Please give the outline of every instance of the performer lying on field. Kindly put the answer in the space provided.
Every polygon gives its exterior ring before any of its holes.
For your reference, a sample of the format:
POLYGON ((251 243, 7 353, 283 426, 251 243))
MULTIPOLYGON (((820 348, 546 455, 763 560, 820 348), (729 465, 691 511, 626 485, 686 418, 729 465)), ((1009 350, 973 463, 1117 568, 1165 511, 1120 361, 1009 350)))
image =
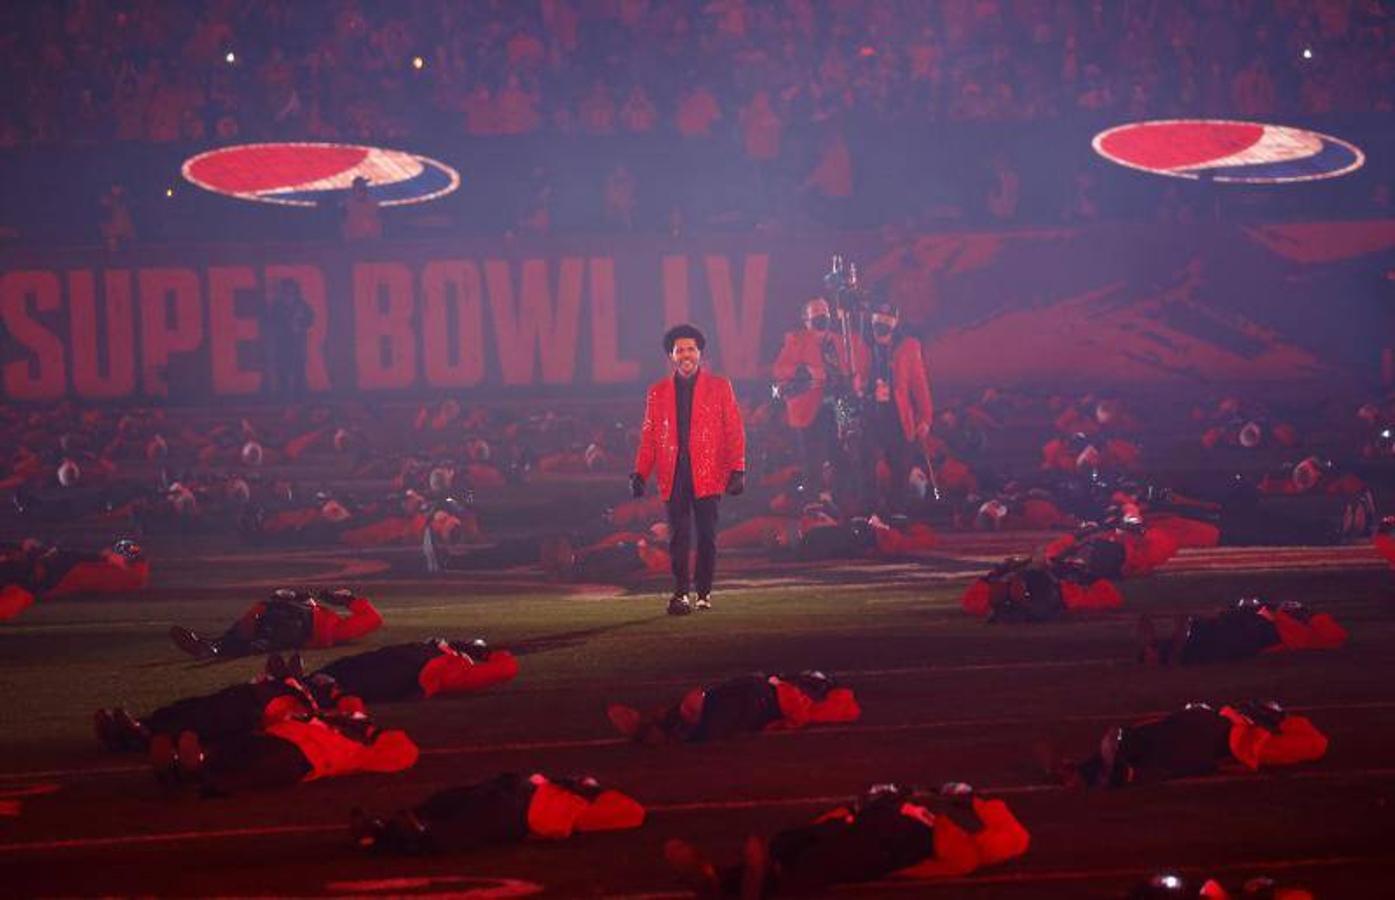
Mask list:
POLYGON ((704 896, 740 896, 745 900, 773 896, 805 896, 837 884, 871 881, 887 877, 926 879, 961 876, 1024 854, 1031 838, 1002 800, 979 797, 968 784, 950 783, 935 791, 920 791, 894 784, 875 785, 853 802, 826 812, 806 824, 781 831, 767 841, 757 837, 748 838, 739 865, 719 868, 708 862, 694 846, 674 839, 665 846, 666 859, 704 896))
MULTIPOLYGON (((423 641, 397 644, 337 659, 316 671, 311 678, 326 677, 337 683, 343 691, 371 703, 432 697, 436 695, 476 691, 512 680, 518 673, 518 660, 507 650, 490 648, 483 640, 451 641, 441 638, 429 638, 423 641)), ((299 664, 298 658, 292 659, 293 671, 299 664)))
POLYGON ((645 743, 662 743, 672 741, 695 742, 726 738, 737 734, 773 730, 795 730, 808 724, 856 721, 861 713, 851 688, 838 686, 832 677, 817 671, 805 671, 794 675, 768 676, 758 673, 740 676, 703 688, 694 688, 676 704, 662 708, 647 716, 630 707, 616 704, 608 708, 609 719, 623 735, 645 743))
POLYGON ((1177 712, 1110 729, 1104 735, 1097 751, 1083 762, 1064 764, 1057 773, 1068 785, 1111 788, 1214 773, 1223 768, 1258 769, 1262 766, 1295 764, 1319 759, 1325 754, 1328 739, 1304 716, 1286 712, 1277 702, 1250 702, 1216 708, 1203 703, 1192 703, 1177 712))
POLYGON ((146 750, 158 736, 174 741, 181 733, 192 732, 203 742, 215 741, 231 735, 252 733, 291 716, 334 711, 346 713, 364 710, 360 699, 344 693, 331 676, 318 674, 310 678, 292 672, 278 655, 268 658, 267 672, 248 682, 227 687, 210 694, 184 698, 157 709, 138 719, 124 708, 102 708, 94 713, 94 725, 99 741, 113 752, 146 750))
POLYGON ((1329 614, 1312 612, 1297 602, 1272 603, 1258 597, 1240 598, 1232 608, 1207 616, 1191 616, 1179 622, 1172 637, 1165 640, 1156 637, 1152 621, 1146 614, 1139 621, 1139 659, 1145 663, 1182 665, 1240 660, 1265 653, 1293 650, 1313 650, 1334 649, 1345 644, 1347 633, 1329 614))
POLYGON ((205 638, 182 626, 171 626, 170 637, 180 649, 198 659, 235 658, 258 653, 309 648, 326 648, 354 640, 374 631, 382 624, 381 616, 371 602, 346 588, 319 591, 314 595, 304 590, 278 588, 267 600, 256 603, 219 638, 205 638), (324 604, 345 607, 348 615, 342 616, 324 604))
POLYGON ((365 713, 296 715, 267 725, 264 730, 228 735, 204 743, 193 730, 181 733, 176 741, 152 740, 150 756, 158 778, 172 783, 187 779, 199 782, 205 795, 221 795, 245 790, 293 785, 299 782, 365 772, 397 772, 411 767, 417 760, 419 749, 403 731, 380 729, 365 713))
POLYGON ((604 787, 592 777, 557 778, 535 773, 529 775, 506 773, 476 784, 437 791, 420 804, 385 818, 371 817, 356 808, 351 817, 351 835, 361 849, 400 853, 461 852, 488 845, 520 842, 528 838, 564 839, 578 832, 636 829, 644 822, 645 809, 625 793, 604 787))

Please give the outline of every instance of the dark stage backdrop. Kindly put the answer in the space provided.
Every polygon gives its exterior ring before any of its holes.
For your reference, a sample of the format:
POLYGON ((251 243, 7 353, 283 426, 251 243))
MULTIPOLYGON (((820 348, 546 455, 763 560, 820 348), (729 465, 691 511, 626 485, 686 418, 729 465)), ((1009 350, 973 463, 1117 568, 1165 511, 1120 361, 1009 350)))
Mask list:
POLYGON ((315 312, 307 365, 310 391, 342 396, 441 393, 589 396, 631 389, 664 370, 659 336, 668 324, 691 320, 707 331, 714 367, 742 381, 763 381, 784 331, 796 325, 799 305, 819 291, 833 251, 858 261, 865 281, 899 304, 912 330, 924 339, 931 376, 940 385, 1164 385, 1168 383, 1375 381, 1382 349, 1391 345, 1395 220, 1258 225, 1108 226, 988 233, 899 234, 870 232, 808 236, 729 235, 676 239, 592 236, 541 240, 493 239, 316 246, 197 245, 138 248, 115 256, 97 251, 16 252, 0 260, 0 385, 6 398, 22 402, 58 398, 232 400, 265 392, 259 310, 268 287, 283 278, 295 279, 315 312))

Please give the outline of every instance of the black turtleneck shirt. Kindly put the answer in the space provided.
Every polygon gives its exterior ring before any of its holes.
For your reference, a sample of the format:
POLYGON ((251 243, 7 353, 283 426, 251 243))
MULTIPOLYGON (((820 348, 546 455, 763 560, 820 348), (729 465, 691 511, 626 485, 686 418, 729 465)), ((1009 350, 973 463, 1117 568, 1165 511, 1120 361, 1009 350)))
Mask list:
POLYGON ((690 464, 689 445, 694 389, 698 375, 696 371, 691 378, 684 378, 679 373, 674 374, 678 449, 677 465, 679 472, 690 464))

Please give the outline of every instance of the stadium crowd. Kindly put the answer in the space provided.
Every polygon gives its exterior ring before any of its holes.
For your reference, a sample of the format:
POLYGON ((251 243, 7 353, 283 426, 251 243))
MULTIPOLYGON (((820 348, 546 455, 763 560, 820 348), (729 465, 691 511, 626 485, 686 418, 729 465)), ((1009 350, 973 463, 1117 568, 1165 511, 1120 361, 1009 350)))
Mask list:
POLYGON ((671 129, 688 139, 737 134, 748 156, 763 162, 778 160, 784 128, 862 116, 891 121, 1025 121, 1104 111, 1146 118, 1191 114, 1246 117, 1392 110, 1395 19, 1381 0, 1255 3, 1051 0, 900 0, 653 2, 646 0, 382 4, 347 0, 308 2, 75 0, 63 5, 16 4, 3 11, 7 81, 25 88, 7 95, 0 133, 5 144, 117 140, 171 141, 254 137, 393 140, 446 130, 474 136, 515 135, 541 131, 602 135, 671 129))
MULTIPOLYGON (((646 0, 378 4, 352 0, 159 2, 76 1, 65 4, 14 4, 0 11, 0 70, 15 89, 0 99, 0 149, 120 145, 196 147, 261 140, 326 140, 397 145, 420 151, 470 148, 473 167, 509 184, 504 201, 471 216, 485 230, 521 233, 584 229, 681 231, 696 225, 820 223, 846 227, 878 223, 910 177, 923 197, 896 216, 1002 224, 1043 220, 1079 222, 1139 213, 1124 202, 1104 202, 1096 175, 1038 166, 1022 146, 992 137, 1002 126, 1030 122, 1046 127, 1186 116, 1295 121, 1389 113, 1395 92, 1395 15, 1384 0, 1255 3, 1052 0, 901 0, 650 2, 646 0), (675 160, 697 175, 702 191, 687 191, 671 177, 675 160), (918 169, 888 165, 888 148, 905 144, 918 169), (527 148, 514 166, 495 157, 527 148)), ((1195 216, 1184 198, 1155 185, 1143 205, 1144 218, 1195 216)), ((1374 214, 1389 210, 1388 186, 1368 196, 1374 214)))

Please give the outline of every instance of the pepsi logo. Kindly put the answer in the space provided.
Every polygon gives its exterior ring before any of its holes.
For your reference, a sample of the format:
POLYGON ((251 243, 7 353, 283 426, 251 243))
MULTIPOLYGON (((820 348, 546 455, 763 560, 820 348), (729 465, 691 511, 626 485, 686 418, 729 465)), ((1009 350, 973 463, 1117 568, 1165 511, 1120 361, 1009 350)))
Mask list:
POLYGON ((1221 182, 1264 184, 1310 181, 1341 176, 1362 167, 1366 158, 1359 147, 1335 137, 1295 127, 1226 120, 1161 120, 1120 125, 1097 134, 1091 142, 1097 153, 1120 165, 1165 176, 1221 182))
POLYGON ((403 151, 356 145, 321 143, 263 143, 225 147, 199 154, 185 161, 181 169, 185 179, 211 192, 253 201, 296 206, 314 206, 334 200, 349 192, 356 177, 367 179, 369 193, 382 207, 422 203, 448 194, 458 188, 461 178, 456 170, 433 159, 403 151))

